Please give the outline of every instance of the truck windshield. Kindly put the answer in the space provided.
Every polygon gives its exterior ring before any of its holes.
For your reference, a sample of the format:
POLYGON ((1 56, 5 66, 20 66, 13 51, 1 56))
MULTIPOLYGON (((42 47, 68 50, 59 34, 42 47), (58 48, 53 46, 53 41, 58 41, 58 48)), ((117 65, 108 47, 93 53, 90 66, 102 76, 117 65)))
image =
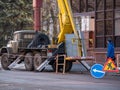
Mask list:
POLYGON ((14 34, 13 40, 16 41, 20 38, 20 35, 18 34, 14 34))

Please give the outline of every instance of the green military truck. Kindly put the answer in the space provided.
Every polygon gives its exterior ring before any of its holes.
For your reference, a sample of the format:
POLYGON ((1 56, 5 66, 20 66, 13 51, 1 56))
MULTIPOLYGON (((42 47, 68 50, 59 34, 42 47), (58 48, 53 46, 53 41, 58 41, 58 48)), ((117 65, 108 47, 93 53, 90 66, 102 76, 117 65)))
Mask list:
MULTIPOLYGON (((58 46, 57 45, 55 46, 54 44, 54 46, 50 44, 50 41, 48 36, 39 32, 37 32, 33 30, 22 30, 18 31, 15 31, 13 35, 13 39, 9 41, 7 45, 2 47, 0 52, 1 56, 1 64, 3 69, 8 70, 12 68, 10 66, 14 67, 15 63, 19 63, 24 62, 24 63, 26 70, 30 71, 35 70, 37 70, 38 66, 42 63, 47 59, 51 59, 50 63, 49 61, 49 66, 50 64, 55 72, 56 67, 55 63, 55 59, 57 54, 65 54, 64 43, 62 43, 62 44, 58 46), (14 65, 12 65, 13 63, 14 65)), ((68 71, 70 70, 72 66, 72 62, 68 61, 67 63, 66 61, 66 71, 68 71)), ((60 66, 59 65, 59 69, 61 69, 64 67, 60 66)), ((60 58, 62 59, 64 58, 60 58)), ((64 60, 60 60, 62 61, 64 60)))

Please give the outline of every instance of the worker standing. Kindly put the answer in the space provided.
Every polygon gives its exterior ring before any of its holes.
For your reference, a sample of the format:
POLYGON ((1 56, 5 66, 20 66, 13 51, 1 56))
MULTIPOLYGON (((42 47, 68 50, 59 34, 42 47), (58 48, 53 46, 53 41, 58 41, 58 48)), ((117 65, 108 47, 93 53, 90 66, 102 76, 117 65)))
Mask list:
POLYGON ((114 62, 115 64, 115 58, 116 60, 114 50, 114 45, 111 39, 108 39, 107 42, 107 60, 108 58, 112 58, 112 59, 114 62))

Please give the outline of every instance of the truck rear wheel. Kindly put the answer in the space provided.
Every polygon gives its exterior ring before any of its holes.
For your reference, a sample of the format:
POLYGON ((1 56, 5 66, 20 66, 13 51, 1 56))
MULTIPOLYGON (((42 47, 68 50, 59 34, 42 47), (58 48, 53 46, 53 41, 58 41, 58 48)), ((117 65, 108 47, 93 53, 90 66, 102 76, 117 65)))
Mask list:
MULTIPOLYGON (((66 61, 66 63, 65 72, 69 72, 71 70, 72 66, 72 62, 70 61, 66 61)), ((61 65, 58 66, 58 71, 62 72, 63 70, 63 66, 61 65)), ((56 71, 56 64, 55 61, 52 65, 53 70, 56 71)))
POLYGON ((34 70, 36 71, 39 66, 43 61, 41 56, 40 53, 36 53, 34 57, 34 62, 33 60, 34 64, 34 70))
POLYGON ((28 71, 32 71, 34 69, 33 66, 33 54, 31 53, 27 53, 25 56, 24 62, 26 70, 28 71))
POLYGON ((10 65, 11 61, 10 62, 9 58, 7 54, 3 54, 1 58, 1 64, 3 69, 8 70, 9 70, 8 66, 10 65))

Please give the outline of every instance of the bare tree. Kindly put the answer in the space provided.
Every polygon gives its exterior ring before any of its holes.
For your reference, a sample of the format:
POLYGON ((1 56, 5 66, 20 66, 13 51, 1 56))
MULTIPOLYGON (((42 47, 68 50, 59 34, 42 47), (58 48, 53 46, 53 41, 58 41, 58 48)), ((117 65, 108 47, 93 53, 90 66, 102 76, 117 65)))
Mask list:
POLYGON ((44 29, 42 31, 48 34, 52 39, 57 37, 58 33, 58 28, 57 30, 58 22, 58 17, 57 16, 58 12, 58 8, 56 7, 58 7, 56 1, 57 0, 44 0, 43 5, 43 7, 41 11, 42 11, 42 27, 43 25, 42 29, 44 29))

